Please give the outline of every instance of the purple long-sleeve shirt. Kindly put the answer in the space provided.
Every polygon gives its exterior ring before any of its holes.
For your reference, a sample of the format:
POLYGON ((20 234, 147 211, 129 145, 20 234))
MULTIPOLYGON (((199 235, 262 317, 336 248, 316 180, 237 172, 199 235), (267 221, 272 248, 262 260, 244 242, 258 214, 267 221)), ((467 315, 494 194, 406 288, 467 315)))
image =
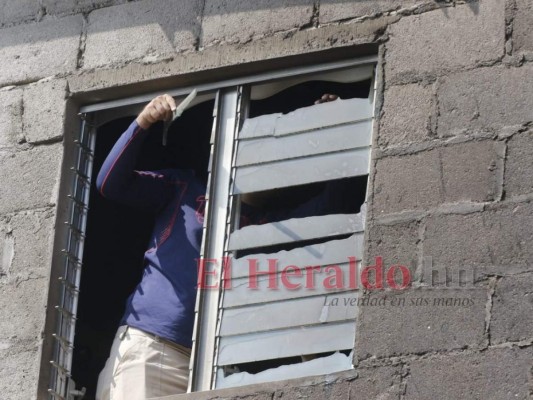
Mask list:
MULTIPOLYGON (((135 165, 147 132, 134 121, 119 139, 104 162, 97 178, 97 188, 104 197, 130 205, 158 211, 149 249, 145 252, 144 261, 145 267, 141 281, 127 301, 122 323, 149 332, 187 347, 191 347, 197 280, 197 263, 201 242, 205 196, 205 187, 191 170, 135 171, 135 165)), ((334 181, 327 183, 323 191, 317 195, 293 208, 283 208, 269 211, 256 209, 243 204, 240 226, 314 215, 323 215, 329 206, 342 211, 353 199, 347 197, 342 182, 334 181)))
POLYGON ((104 197, 130 205, 157 211, 149 248, 144 255, 144 270, 142 280, 128 299, 125 312, 121 323, 149 332, 187 347, 191 347, 197 280, 197 263, 201 242, 205 187, 196 177, 192 170, 135 171, 135 165, 147 132, 134 121, 119 139, 104 162, 97 178, 97 188, 104 197))

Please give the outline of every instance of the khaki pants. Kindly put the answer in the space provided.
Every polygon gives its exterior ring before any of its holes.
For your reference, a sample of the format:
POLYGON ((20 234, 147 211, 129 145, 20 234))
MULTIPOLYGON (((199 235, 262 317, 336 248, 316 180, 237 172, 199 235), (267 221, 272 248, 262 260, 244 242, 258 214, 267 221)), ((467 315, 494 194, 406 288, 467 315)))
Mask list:
POLYGON ((96 400, 142 400, 186 392, 189 372, 190 350, 186 348, 131 327, 121 326, 118 330, 113 343, 109 358, 99 376, 96 396, 96 400))

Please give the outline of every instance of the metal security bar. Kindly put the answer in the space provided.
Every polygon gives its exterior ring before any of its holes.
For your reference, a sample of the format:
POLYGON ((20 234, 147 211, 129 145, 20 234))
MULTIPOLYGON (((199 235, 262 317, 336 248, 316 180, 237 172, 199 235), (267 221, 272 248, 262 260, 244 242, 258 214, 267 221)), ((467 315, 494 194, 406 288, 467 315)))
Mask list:
POLYGON ((86 115, 82 114, 82 122, 79 137, 74 142, 77 148, 75 164, 71 169, 73 173, 72 192, 69 196, 70 219, 64 223, 68 226, 66 247, 63 251, 64 259, 64 268, 63 273, 59 280, 61 284, 61 302, 54 307, 59 312, 57 330, 53 335, 55 342, 54 358, 50 362, 52 370, 49 391, 49 399, 58 399, 71 400, 84 396, 84 390, 80 391, 75 390, 75 384, 71 377, 72 357, 82 262, 88 207, 96 134, 86 115))

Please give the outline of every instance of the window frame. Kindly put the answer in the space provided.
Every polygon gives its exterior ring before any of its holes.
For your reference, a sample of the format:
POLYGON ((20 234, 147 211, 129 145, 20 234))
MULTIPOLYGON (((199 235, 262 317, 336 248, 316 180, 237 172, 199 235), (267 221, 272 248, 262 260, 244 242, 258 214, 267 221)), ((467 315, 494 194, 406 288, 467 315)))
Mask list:
MULTIPOLYGON (((257 83, 263 84, 296 76, 302 77, 335 70, 340 71, 366 65, 376 66, 378 57, 374 55, 339 61, 296 67, 291 69, 268 72, 221 81, 154 92, 80 107, 81 126, 79 136, 74 142, 76 155, 74 162, 72 181, 68 198, 61 201, 68 201, 66 215, 70 216, 66 224, 67 232, 61 243, 65 249, 63 255, 64 270, 60 275, 60 284, 57 290, 61 292, 59 305, 50 304, 58 309, 57 327, 53 327, 54 333, 48 333, 54 343, 53 358, 50 362, 50 384, 48 392, 48 399, 69 399, 76 392, 70 373, 72 362, 72 347, 81 275, 83 252, 83 242, 86 226, 92 163, 96 140, 96 126, 104 122, 97 116, 109 111, 115 115, 141 107, 154 97, 164 92, 176 98, 184 97, 195 87, 200 94, 216 94, 215 111, 212 138, 213 151, 221 153, 212 158, 210 168, 216 168, 216 162, 227 163, 234 153, 233 144, 220 145, 220 132, 229 132, 231 136, 223 135, 226 139, 234 139, 245 111, 237 108, 242 102, 237 100, 250 95, 242 88, 257 83), (221 128, 220 123, 227 119, 220 116, 235 113, 233 123, 221 128), (221 96, 233 99, 231 110, 224 110, 225 102, 220 101, 221 96), (65 306, 65 292, 72 293, 74 298, 70 307, 65 306), (87 186, 82 198, 76 194, 82 180, 87 186), (62 334, 65 324, 71 324, 66 339, 62 334), (77 239, 77 248, 75 252, 70 251, 70 243, 77 239), (74 223, 75 210, 82 211, 77 224, 74 223), (75 274, 67 272, 74 265, 75 274)), ((211 362, 205 360, 199 362, 197 356, 191 359, 191 368, 190 391, 210 390, 214 388, 216 373, 211 374, 211 378, 201 377, 193 371, 214 371, 215 343, 220 293, 216 291, 201 291, 211 293, 209 298, 198 298, 196 307, 201 319, 196 325, 192 337, 213 342, 209 346, 202 345, 202 351, 206 354, 210 354, 211 362), (206 347, 211 352, 205 353, 206 347)), ((216 218, 225 223, 237 210, 229 208, 229 194, 226 198, 225 213, 219 213, 216 218)), ((214 213, 208 201, 206 205, 206 221, 214 218, 210 213, 214 213)), ((224 237, 221 242, 215 243, 218 250, 224 246, 224 237)), ((198 341, 194 339, 193 354, 197 352, 196 348, 198 341)), ((376 81, 370 92, 375 93, 376 81)), ((207 242, 202 244, 202 254, 207 242)), ((228 175, 227 184, 233 177, 228 175)), ((223 193, 218 195, 219 199, 224 197, 223 193)), ((210 182, 208 182, 208 194, 210 190, 210 182)), ((62 175, 62 180, 69 178, 62 175)))

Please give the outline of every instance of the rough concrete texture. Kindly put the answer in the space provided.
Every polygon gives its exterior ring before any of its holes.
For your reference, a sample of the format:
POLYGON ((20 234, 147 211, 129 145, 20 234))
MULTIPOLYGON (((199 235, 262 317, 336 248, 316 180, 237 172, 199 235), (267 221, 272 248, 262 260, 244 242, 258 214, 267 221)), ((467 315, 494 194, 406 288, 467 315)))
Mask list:
POLYGON ((514 17, 513 30, 513 50, 520 52, 533 52, 533 31, 531 27, 533 24, 533 3, 529 0, 516 0, 517 10, 514 17))
POLYGON ((202 25, 202 46, 208 46, 219 43, 244 43, 258 37, 270 35, 276 32, 285 31, 310 24, 313 16, 313 0, 294 0, 288 3, 284 0, 258 0, 251 2, 247 0, 232 1, 226 0, 206 0, 202 25))
POLYGON ((462 201, 484 202, 494 200, 500 191, 503 168, 504 147, 503 143, 490 141, 461 143, 418 153, 413 155, 406 155, 395 157, 388 157, 378 160, 376 168, 376 176, 374 194, 373 210, 376 216, 388 213, 427 208, 444 202, 448 203, 462 201))
POLYGON ((456 6, 454 9, 448 7, 413 16, 403 18, 397 23, 390 27, 390 40, 386 47, 385 79, 389 82, 400 81, 408 81, 441 71, 451 70, 463 67, 469 67, 482 63, 492 62, 504 56, 505 25, 504 12, 505 1, 497 0, 484 0, 456 6))
POLYGON ((0 9, 0 26, 8 24, 10 25, 18 23, 22 21, 34 19, 40 14, 41 8, 39 1, 31 0, 4 0, 0 9))
POLYGON ((291 400, 299 399, 314 400, 321 400, 325 399, 340 400, 350 399, 355 400, 374 399, 387 400, 398 399, 401 391, 401 366, 375 366, 361 368, 329 375, 325 377, 310 377, 278 382, 270 382, 234 388, 220 389, 211 392, 207 391, 166 397, 157 399, 164 400, 228 400, 232 399, 247 400, 270 400, 274 399, 291 400))
POLYGON ((432 126, 432 122, 436 117, 436 107, 433 92, 433 87, 416 84, 393 86, 387 89, 384 94, 383 115, 380 121, 380 125, 378 143, 381 146, 405 145, 414 142, 419 142, 430 139, 432 126))
POLYGON ((439 400, 462 399, 475 400, 498 399, 529 399, 530 371, 533 365, 533 360, 531 348, 524 349, 496 349, 474 354, 460 354, 442 357, 438 356, 411 362, 409 367, 410 373, 406 378, 406 389, 405 398, 411 400, 439 400))
POLYGON ((533 129, 529 131, 517 134, 510 139, 508 143, 505 170, 504 189, 507 196, 511 196, 533 192, 533 180, 530 178, 533 177, 533 129))
POLYGON ((14 90, 0 91, 0 148, 5 147, 14 147, 22 136, 22 115, 23 111, 22 94, 22 90, 14 90))
POLYGON ((491 342, 495 344, 513 341, 533 340, 533 273, 524 274, 504 277, 497 283, 493 299, 492 316, 490 323, 491 342))
POLYGON ((320 23, 328 23, 336 21, 345 20, 368 16, 368 17, 377 15, 385 12, 398 10, 414 6, 418 4, 427 3, 427 1, 419 0, 363 0, 347 2, 342 2, 322 0, 320 4, 320 23))
POLYGON ((8 322, 0 324, 0 341, 9 340, 7 341, 35 340, 39 339, 42 330, 44 326, 46 297, 47 293, 48 279, 43 278, 22 280, 15 283, 0 284, 0 320, 8 322))
MULTIPOLYGON (((387 366, 386 367, 368 368, 361 368, 357 369, 358 375, 357 379, 351 382, 349 392, 349 398, 355 400, 373 399, 392 400, 398 398, 402 389, 401 386, 401 371, 399 366, 387 366)), ((338 400, 345 398, 341 396, 338 400)))
POLYGON ((24 135, 27 142, 31 143, 61 138, 63 134, 66 107, 65 109, 67 90, 66 80, 54 80, 52 81, 26 86, 24 92, 24 114, 23 118, 24 128, 24 135))
POLYGON ((2 399, 11 400, 22 400, 35 399, 36 385, 39 366, 39 359, 38 342, 35 340, 25 343, 14 343, 0 339, 0 378, 0 390, 2 394, 2 399))
POLYGON ((43 209, 23 212, 6 216, 0 219, 0 259, 2 263, 0 271, 0 282, 7 282, 14 283, 24 280, 49 276, 49 267, 54 229, 55 215, 53 209, 43 209))
POLYGON ((375 170, 375 177, 373 199, 373 212, 375 216, 392 212, 396 212, 408 209, 422 209, 436 205, 443 200, 441 184, 441 169, 438 149, 412 155, 396 157, 390 157, 378 160, 375 170))
POLYGON ((80 37, 83 23, 83 17, 79 15, 60 19, 50 18, 42 22, 28 24, 0 30, 0 68, 3 72, 0 76, 0 86, 6 85, 23 81, 35 80, 45 77, 73 71, 76 67, 80 37))
POLYGON ((405 354, 414 354, 465 348, 481 348, 485 342, 485 309, 487 301, 487 290, 483 289, 421 289, 417 290, 386 292, 380 291, 369 294, 369 303, 360 307, 356 344, 356 355, 360 362, 370 357, 387 357, 405 354))
POLYGON ((148 0, 100 9, 90 13, 88 25, 85 51, 83 57, 83 68, 93 68, 125 63, 134 60, 141 60, 145 62, 153 62, 173 56, 178 52, 194 49, 198 37, 200 26, 201 2, 184 0, 148 0))
MULTIPOLYGON (((282 35, 276 35, 255 40, 244 45, 236 44, 229 44, 209 47, 198 52, 191 52, 182 54, 171 61, 157 64, 144 64, 132 63, 112 69, 97 70, 82 74, 68 77, 70 93, 90 96, 92 92, 99 90, 109 91, 108 95, 112 98, 116 98, 118 89, 122 96, 138 94, 136 90, 128 90, 128 88, 137 88, 139 82, 149 83, 152 91, 156 82, 166 87, 175 85, 176 79, 183 75, 202 71, 209 73, 209 78, 216 78, 219 71, 225 67, 241 67, 246 64, 291 56, 303 55, 324 50, 340 49, 366 43, 373 42, 380 31, 390 23, 399 18, 393 17, 371 20, 356 24, 336 26, 329 26, 318 29, 310 29, 296 32, 290 36, 290 41, 282 35), (180 75, 175 76, 178 70, 180 75)), ((190 84, 188 79, 182 77, 182 85, 190 84)), ((163 86, 158 86, 157 90, 163 90, 163 86)), ((93 100, 98 102, 98 97, 93 100)))
POLYGON ((278 398, 285 400, 301 399, 314 400, 321 400, 325 399, 338 400, 351 399, 355 400, 372 399, 377 399, 388 400, 397 399, 401 390, 400 385, 400 367, 378 367, 376 368, 362 368, 357 370, 358 375, 356 379, 326 383, 318 385, 302 387, 296 387, 276 392, 278 398))
POLYGON ((470 201, 482 202, 496 200, 501 191, 505 145, 501 142, 485 141, 460 144, 442 148, 440 154, 442 165, 442 179, 445 202, 470 201))
POLYGON ((419 240, 419 226, 418 222, 408 222, 391 225, 370 225, 366 227, 367 237, 367 247, 368 251, 364 260, 364 265, 375 265, 377 256, 382 257, 383 267, 388 268, 392 265, 402 265, 408 267, 410 271, 412 280, 416 280, 416 267, 418 263, 418 259, 417 248, 419 240))
POLYGON ((518 125, 533 121, 533 98, 531 94, 533 90, 533 67, 528 64, 518 68, 500 66, 487 68, 481 68, 471 71, 450 75, 442 79, 438 89, 439 112, 438 125, 438 132, 440 136, 446 136, 479 131, 497 131, 503 127, 508 126, 518 125))
POLYGON ((489 267, 496 267, 487 270, 502 273, 509 273, 533 266, 533 247, 529 244, 533 243, 533 203, 518 203, 467 215, 438 215, 428 218, 423 244, 423 257, 432 257, 434 266, 444 266, 450 270, 467 269, 478 265, 477 273, 481 275, 489 267))
POLYGON ((48 14, 66 14, 86 12, 96 8, 121 4, 125 3, 129 0, 41 0, 44 7, 48 14))
POLYGON ((51 145, 41 146, 15 153, 0 153, 0 214, 14 211, 48 206, 55 203, 55 199, 59 175, 60 162, 62 158, 63 147, 61 143, 51 145))

